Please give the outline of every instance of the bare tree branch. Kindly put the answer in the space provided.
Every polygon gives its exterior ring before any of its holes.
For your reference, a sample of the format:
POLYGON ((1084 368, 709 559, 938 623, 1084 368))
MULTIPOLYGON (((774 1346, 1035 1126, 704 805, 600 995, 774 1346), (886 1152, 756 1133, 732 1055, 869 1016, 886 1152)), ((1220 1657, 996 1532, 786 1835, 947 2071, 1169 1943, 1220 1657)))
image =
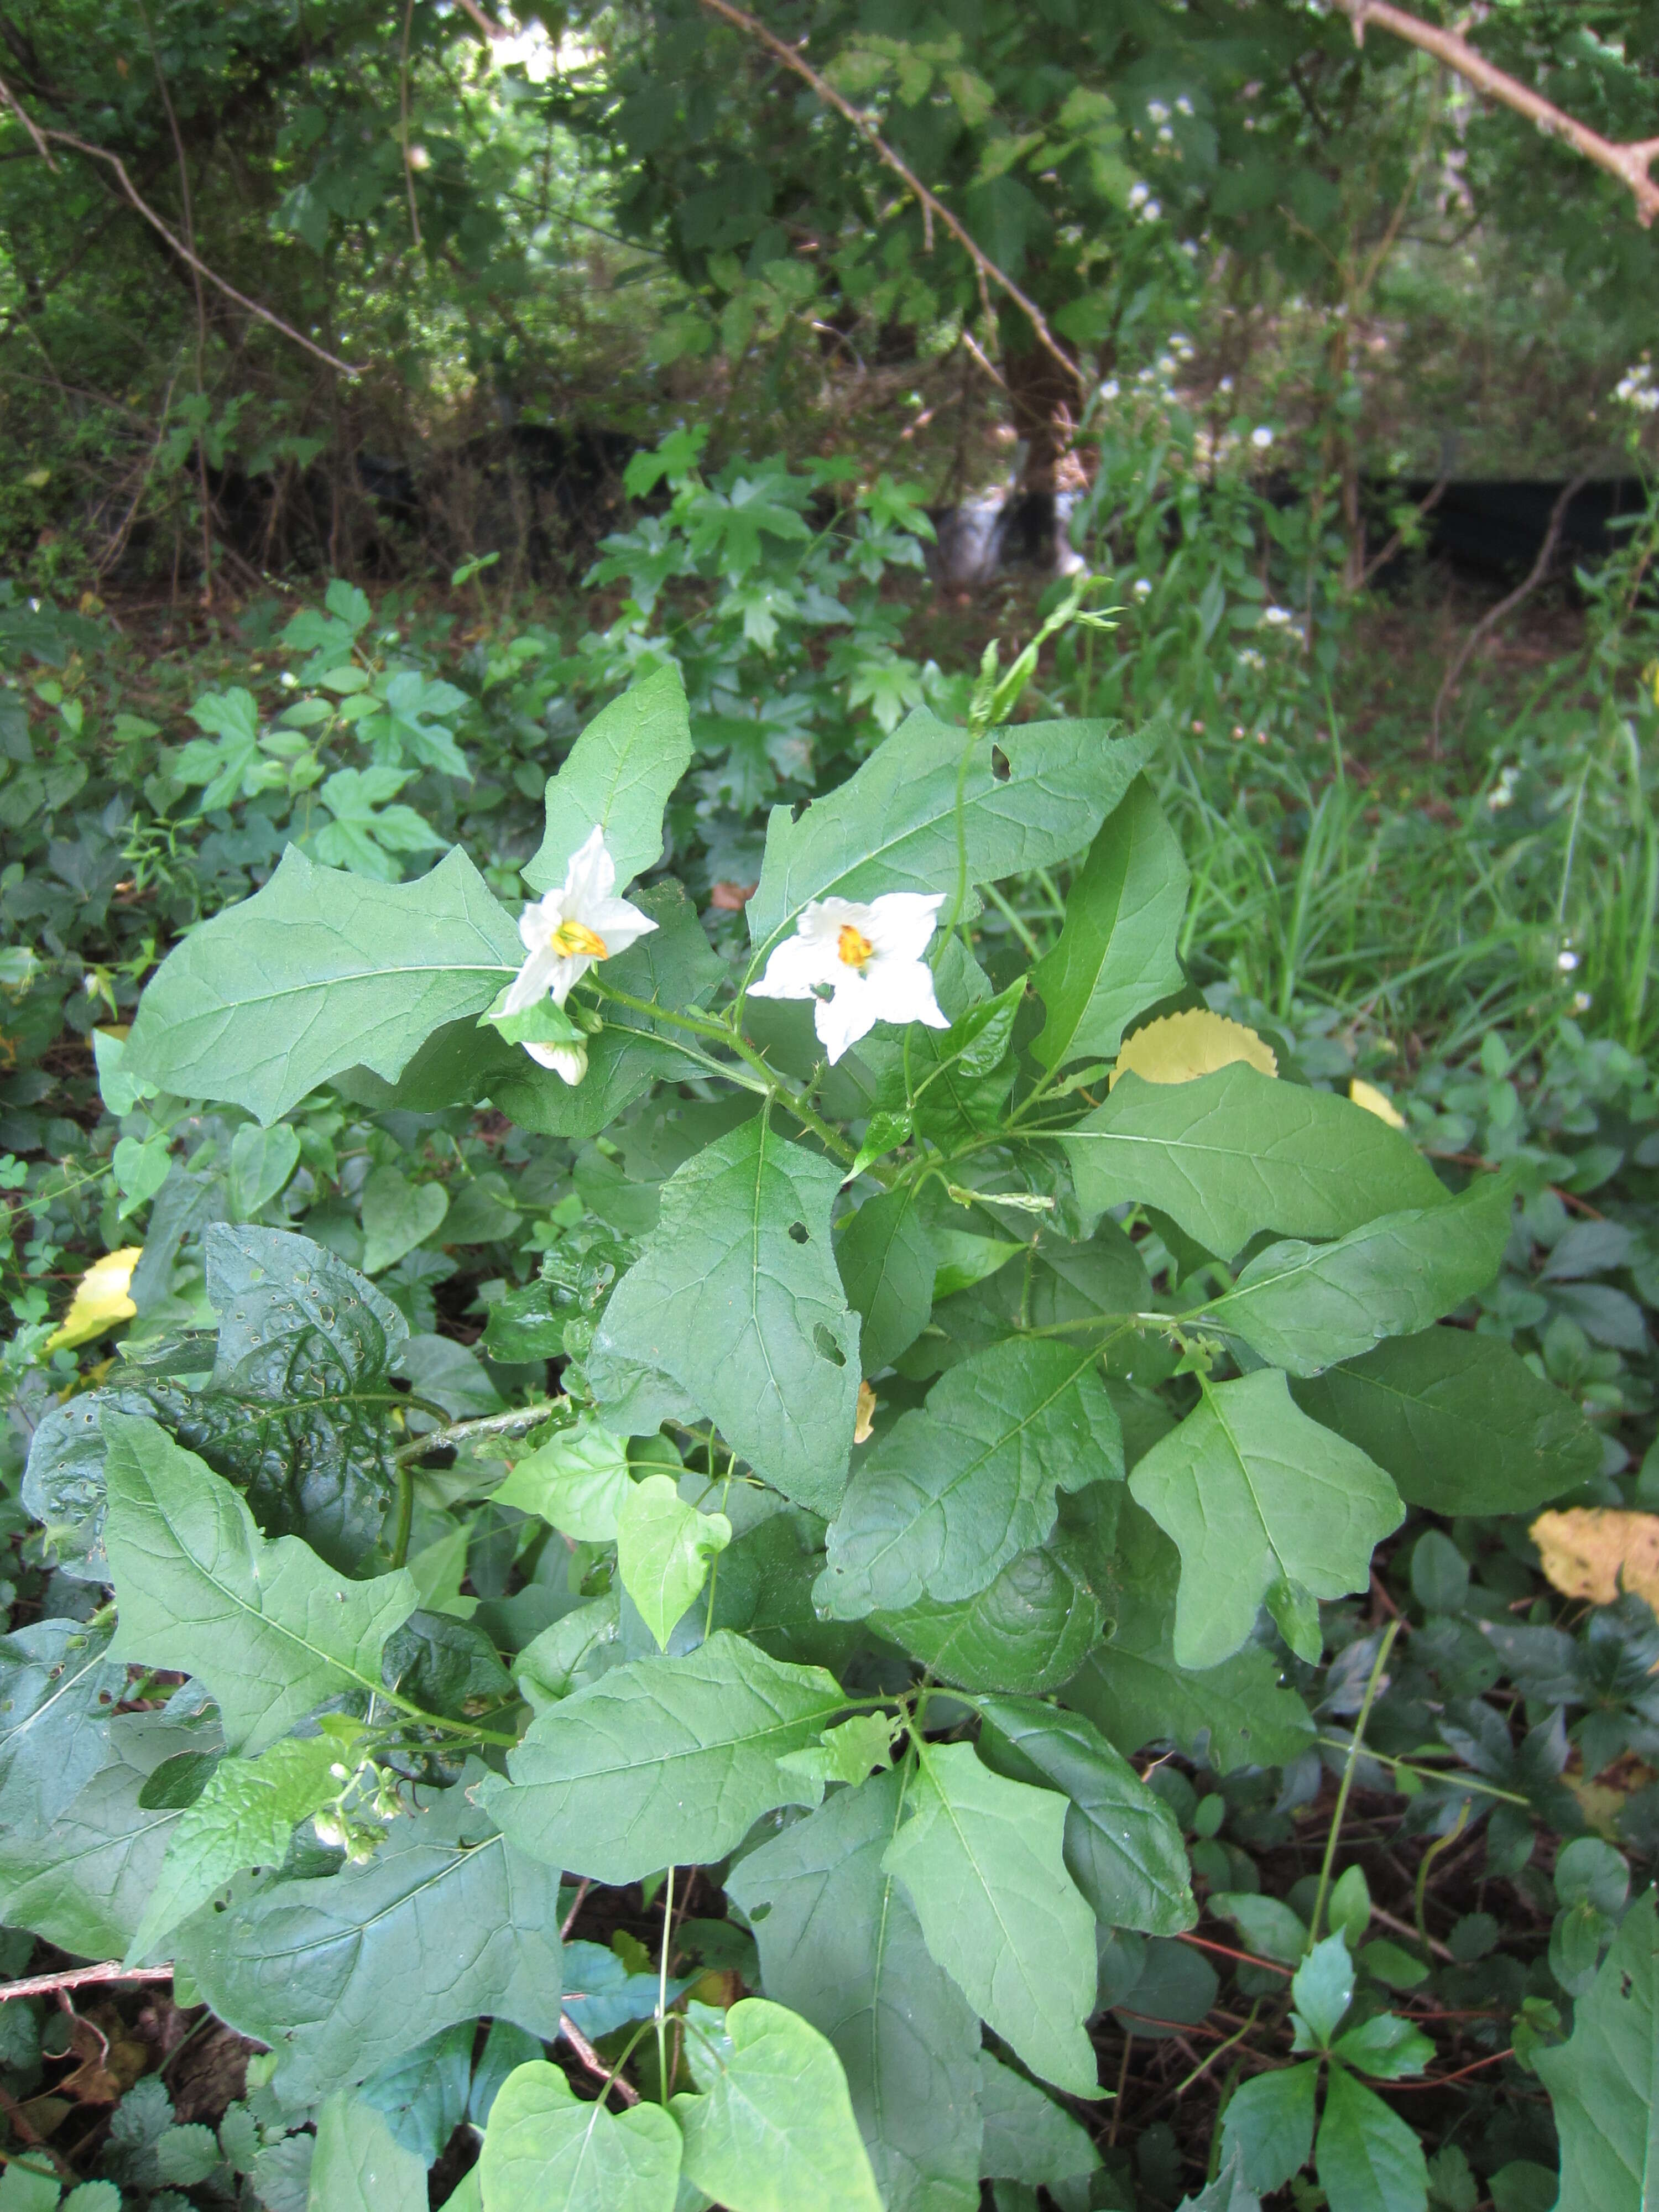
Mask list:
POLYGON ((969 258, 988 316, 988 283, 996 285, 1029 319, 1040 345, 1059 363, 1080 392, 1083 380, 1077 365, 1057 340, 1041 311, 1024 292, 988 256, 954 215, 920 179, 863 114, 834 88, 801 55, 763 23, 730 0, 702 0, 702 4, 753 39, 811 88, 819 99, 842 116, 905 185, 921 207, 931 246, 931 224, 937 220, 969 258))
POLYGON ((1491 62, 1462 36, 1425 22, 1388 0, 1337 0, 1352 24, 1356 42, 1363 46, 1366 27, 1374 23, 1431 54, 1486 95, 1529 118, 1547 134, 1560 137, 1597 166, 1620 180, 1633 195, 1638 222, 1647 228, 1659 213, 1659 189, 1649 173, 1659 152, 1659 137, 1618 143, 1592 130, 1491 62))
POLYGON ((172 1980, 173 1971, 172 1965, 133 1968, 114 1960, 0 1984, 0 2004, 12 1999, 50 1994, 95 1984, 172 1980))
POLYGON ((325 364, 355 380, 363 371, 334 356, 265 307, 244 295, 199 258, 191 248, 176 235, 137 191, 121 159, 114 153, 63 131, 35 124, 24 112, 7 82, 0 78, 0 97, 21 119, 48 167, 56 170, 48 149, 49 144, 60 144, 111 167, 126 200, 192 271, 207 280, 240 306, 325 364))

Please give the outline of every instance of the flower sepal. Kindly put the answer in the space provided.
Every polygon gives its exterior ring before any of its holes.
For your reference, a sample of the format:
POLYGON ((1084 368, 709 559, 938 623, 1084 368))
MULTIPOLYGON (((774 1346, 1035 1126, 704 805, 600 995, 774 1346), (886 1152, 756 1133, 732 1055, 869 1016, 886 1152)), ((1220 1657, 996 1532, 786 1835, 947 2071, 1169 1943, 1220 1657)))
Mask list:
POLYGON ((583 1043, 583 1033, 565 1008, 546 996, 518 1012, 507 1012, 507 1002, 513 986, 507 985, 499 994, 489 1010, 479 1018, 478 1026, 494 1028, 505 1042, 511 1044, 556 1046, 574 1048, 583 1043))

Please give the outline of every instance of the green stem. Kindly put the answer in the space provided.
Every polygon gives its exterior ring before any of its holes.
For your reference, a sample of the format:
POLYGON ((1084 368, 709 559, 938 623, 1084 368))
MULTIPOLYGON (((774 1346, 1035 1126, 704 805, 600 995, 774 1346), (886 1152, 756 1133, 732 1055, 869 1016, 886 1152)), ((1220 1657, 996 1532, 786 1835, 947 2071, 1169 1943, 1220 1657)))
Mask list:
POLYGON ((1470 1808, 1467 1802, 1459 1809, 1456 1820, 1449 1832, 1430 1846, 1419 1862, 1414 1891, 1414 1919, 1419 1941, 1425 1956, 1430 1954, 1430 1940, 1426 1929, 1426 1893, 1429 1874, 1436 1859, 1456 1841, 1466 1826, 1470 1808))
POLYGON ((1318 1942, 1337 1847, 1367 1723, 1383 1676, 1387 1661, 1401 1625, 1398 1619, 1390 1622, 1382 1637, 1372 1666, 1350 1744, 1327 1838, 1310 1921, 1306 1949, 1310 1953, 1318 1942))
POLYGON ((446 1425, 420 1437, 398 1449, 393 1459, 398 1467, 432 1450, 488 1435, 507 1435, 535 1426, 568 1406, 569 1401, 562 1397, 496 1415, 447 1422, 446 1425))
POLYGON ((397 1515, 391 1553, 391 1565, 394 1572, 406 1565, 411 1530, 414 1498, 413 1474, 400 1456, 395 1464, 398 1494, 397 1515))
POLYGON ((666 2057, 666 1988, 672 1936, 675 1869, 672 1863, 667 1870, 664 1890, 663 1928, 659 1960, 659 1993, 655 2015, 655 2026, 659 2066, 660 2101, 665 2108, 669 2105, 670 2084, 666 2057))
MULTIPOLYGON (((1391 1756, 1371 1749, 1364 1755, 1375 1763, 1395 1771, 1405 1771, 1426 1779, 1452 1785, 1459 1790, 1491 1797, 1504 1802, 1527 1807, 1530 1801, 1522 1795, 1504 1790, 1464 1772, 1448 1772, 1406 1758, 1391 1756)), ((1346 1750, 1349 1747, 1340 1739, 1316 1737, 1316 1744, 1326 1747, 1346 1750)))

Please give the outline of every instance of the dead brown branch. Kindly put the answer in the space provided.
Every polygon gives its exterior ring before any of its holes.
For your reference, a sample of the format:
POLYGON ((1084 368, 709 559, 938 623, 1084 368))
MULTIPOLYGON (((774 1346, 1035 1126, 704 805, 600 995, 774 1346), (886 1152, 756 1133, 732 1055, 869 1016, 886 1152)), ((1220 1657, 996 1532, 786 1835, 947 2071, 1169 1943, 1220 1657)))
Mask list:
POLYGON ((171 1964, 148 1967, 127 1967, 119 1961, 108 1961, 0 1984, 0 2004, 13 1999, 52 1994, 94 1984, 172 1980, 173 1969, 171 1964))
POLYGON ((1659 213, 1659 188, 1649 172, 1659 152, 1659 137, 1620 143, 1606 138, 1486 59, 1472 44, 1456 33, 1424 21, 1388 0, 1338 0, 1352 25, 1357 43, 1363 45, 1366 27, 1374 23, 1429 53, 1487 96, 1532 119, 1547 134, 1559 137, 1626 186, 1635 199, 1638 219, 1645 228, 1659 213))
POLYGON ((1083 389, 1080 371, 1053 333, 1043 314, 1026 294, 988 256, 954 215, 921 180, 864 115, 847 100, 793 48, 756 17, 729 0, 702 0, 702 4, 763 46, 773 57, 805 82, 820 99, 847 121, 902 183, 921 207, 931 248, 931 224, 937 221, 959 245, 972 264, 986 312, 989 313, 988 284, 994 284, 1027 317, 1040 345, 1059 363, 1079 390, 1083 389))

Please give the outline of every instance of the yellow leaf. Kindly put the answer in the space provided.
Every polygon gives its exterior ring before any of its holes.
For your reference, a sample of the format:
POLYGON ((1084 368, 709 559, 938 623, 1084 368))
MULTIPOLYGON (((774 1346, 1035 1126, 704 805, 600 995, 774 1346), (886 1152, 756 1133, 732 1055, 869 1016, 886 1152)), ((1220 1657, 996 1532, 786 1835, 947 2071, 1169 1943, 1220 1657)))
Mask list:
POLYGON ((1384 1093, 1362 1079, 1356 1078, 1351 1080, 1349 1095, 1352 1102, 1397 1130, 1407 1127, 1405 1118, 1384 1093))
POLYGON ((143 1253, 143 1247, 130 1247, 106 1255, 84 1273, 61 1327, 47 1340, 47 1351, 79 1346, 101 1336, 137 1313, 137 1307, 128 1293, 133 1271, 143 1253))
POLYGON ((1253 1030, 1205 1009, 1195 1009, 1169 1015, 1150 1024, 1123 1042, 1111 1080, 1113 1085, 1122 1073, 1131 1071, 1151 1083, 1176 1084, 1192 1080, 1238 1060, 1245 1060, 1267 1076, 1277 1076, 1277 1061, 1273 1052, 1253 1030))
POLYGON ((855 1444, 867 1441, 872 1432, 874 1415, 878 1402, 874 1389, 867 1380, 860 1380, 858 1394, 854 1441, 855 1444))
POLYGON ((1633 1591, 1659 1610, 1659 1515, 1607 1508, 1583 1508, 1544 1513, 1532 1525, 1529 1532, 1540 1552, 1543 1571, 1553 1586, 1565 1595, 1599 1604, 1613 1603, 1623 1591, 1633 1591))

